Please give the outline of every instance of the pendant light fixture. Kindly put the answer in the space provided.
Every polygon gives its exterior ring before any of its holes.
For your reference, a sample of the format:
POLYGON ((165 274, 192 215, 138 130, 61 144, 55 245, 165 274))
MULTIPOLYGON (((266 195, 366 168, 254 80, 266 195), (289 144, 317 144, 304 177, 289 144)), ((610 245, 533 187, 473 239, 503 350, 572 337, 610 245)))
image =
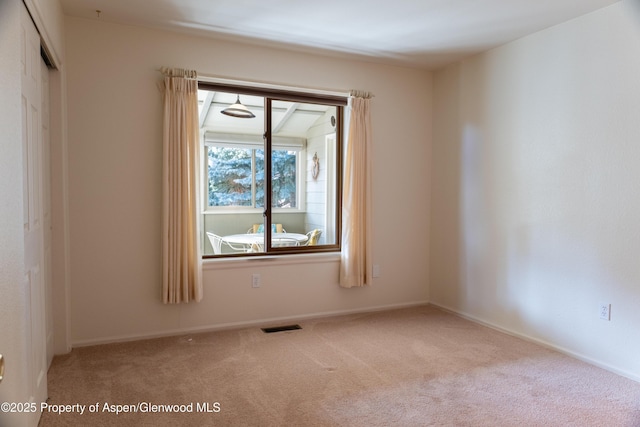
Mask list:
POLYGON ((237 99, 235 104, 229 106, 221 111, 221 113, 229 116, 241 118, 254 118, 255 116, 247 107, 240 102, 239 95, 237 95, 237 99))

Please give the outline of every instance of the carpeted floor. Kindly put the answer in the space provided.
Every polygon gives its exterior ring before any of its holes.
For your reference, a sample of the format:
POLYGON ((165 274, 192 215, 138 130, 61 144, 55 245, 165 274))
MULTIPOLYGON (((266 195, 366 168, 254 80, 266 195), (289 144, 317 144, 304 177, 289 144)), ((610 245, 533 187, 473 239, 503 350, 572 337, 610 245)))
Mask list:
POLYGON ((55 357, 49 373, 50 412, 44 412, 39 426, 591 426, 640 426, 640 384, 548 349, 467 321, 431 306, 300 322, 301 330, 265 334, 258 328, 235 330, 74 349, 69 355, 55 357), (84 413, 58 413, 54 410, 81 411, 84 404, 84 413))

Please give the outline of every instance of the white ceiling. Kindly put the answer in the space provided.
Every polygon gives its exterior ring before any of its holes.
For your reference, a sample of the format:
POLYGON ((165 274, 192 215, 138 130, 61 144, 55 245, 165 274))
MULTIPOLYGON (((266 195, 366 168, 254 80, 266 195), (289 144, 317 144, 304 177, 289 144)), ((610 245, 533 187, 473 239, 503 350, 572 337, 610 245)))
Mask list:
MULTIPOLYGON (((240 102, 252 111, 255 117, 250 119, 231 117, 220 113, 222 110, 235 102, 238 95, 234 93, 214 92, 198 90, 200 124, 201 130, 218 134, 229 134, 258 135, 261 142, 264 131, 265 118, 264 113, 264 98, 259 96, 240 95, 240 102)), ((272 106, 272 135, 279 136, 306 138, 308 130, 319 120, 325 116, 335 114, 335 108, 324 105, 312 104, 274 100, 272 106)))
POLYGON ((104 21, 166 29, 200 35, 276 46, 335 55, 358 55, 369 60, 430 69, 434 69, 471 54, 480 52, 617 2, 618 0, 325 0, 321 1, 301 0, 61 0, 65 14, 104 21))

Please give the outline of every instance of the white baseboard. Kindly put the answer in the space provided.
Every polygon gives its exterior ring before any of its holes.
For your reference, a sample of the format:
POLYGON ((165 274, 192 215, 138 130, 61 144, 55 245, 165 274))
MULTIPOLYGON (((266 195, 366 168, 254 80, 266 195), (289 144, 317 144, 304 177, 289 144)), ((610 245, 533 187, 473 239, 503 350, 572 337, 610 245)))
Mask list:
POLYGON ((436 303, 430 302, 429 304, 473 322, 512 336, 555 350, 561 353, 611 372, 638 382, 640 382, 640 376, 636 374, 597 360, 555 344, 536 338, 502 327, 469 314, 436 303))
POLYGON ((253 327, 274 326, 274 324, 281 324, 287 322, 298 322, 329 317, 392 310, 430 304, 428 301, 417 301, 415 302, 402 303, 351 309, 339 310, 281 317, 275 317, 238 322, 234 322, 195 327, 171 329, 152 333, 122 335, 92 339, 75 341, 71 344, 73 348, 150 339, 191 334, 253 327))

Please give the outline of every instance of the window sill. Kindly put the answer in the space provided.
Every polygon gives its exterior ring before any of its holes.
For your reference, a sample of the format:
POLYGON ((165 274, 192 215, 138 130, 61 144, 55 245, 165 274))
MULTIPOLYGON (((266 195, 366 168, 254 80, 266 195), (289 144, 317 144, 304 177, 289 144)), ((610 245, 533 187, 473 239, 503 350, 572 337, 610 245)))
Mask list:
POLYGON ((288 266, 296 264, 307 264, 330 263, 340 262, 341 257, 339 252, 332 252, 330 253, 298 254, 290 255, 255 256, 247 257, 221 258, 203 260, 203 270, 237 269, 253 267, 259 264, 265 266, 288 266))

